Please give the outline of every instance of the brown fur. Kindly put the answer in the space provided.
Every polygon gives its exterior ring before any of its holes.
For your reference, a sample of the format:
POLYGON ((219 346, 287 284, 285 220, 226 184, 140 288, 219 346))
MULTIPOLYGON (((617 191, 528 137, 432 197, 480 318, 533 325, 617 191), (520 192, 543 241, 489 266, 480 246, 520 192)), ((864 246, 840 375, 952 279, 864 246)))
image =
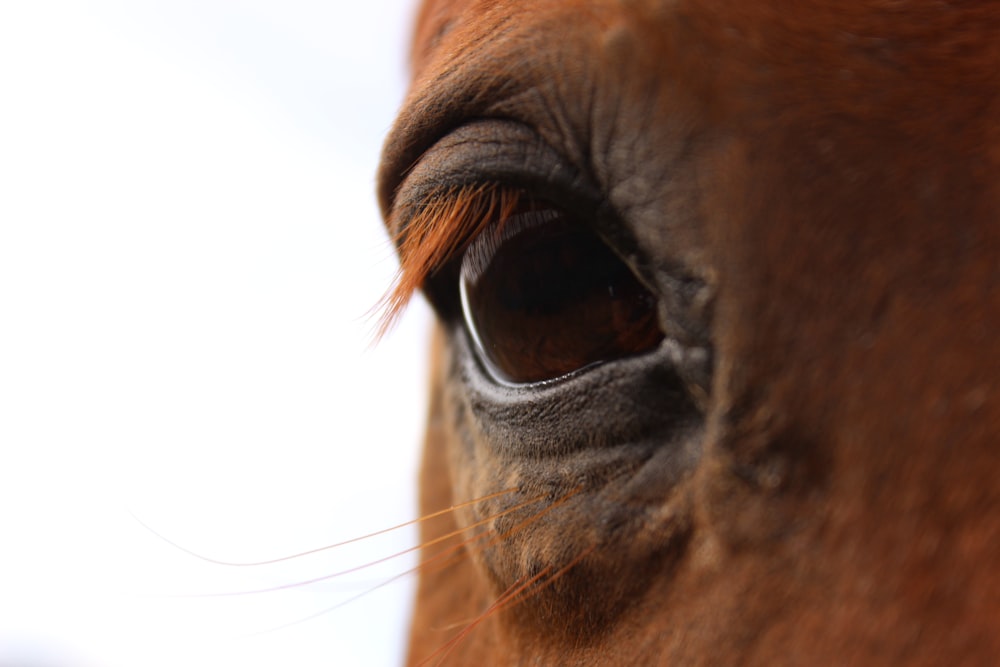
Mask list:
MULTIPOLYGON (((1000 3, 989 1, 750 2, 745 0, 428 0, 420 14, 413 53, 414 85, 386 147, 379 192, 395 237, 414 227, 401 212, 438 191, 494 183, 511 188, 596 192, 596 224, 658 294, 668 338, 687 350, 711 351, 703 381, 696 362, 656 354, 609 363, 551 389, 499 389, 477 375, 469 346, 442 295, 429 293, 442 319, 433 343, 431 399, 420 500, 425 513, 512 487, 518 489, 424 523, 426 541, 495 517, 462 561, 421 575, 411 639, 410 663, 434 656, 456 665, 995 664, 1000 654, 1000 49, 1000 3), (523 593, 499 610, 490 606, 520 584, 523 593), (540 167, 534 176, 510 168, 519 162, 540 167), (541 504, 508 510, 541 495, 541 504), (475 628, 447 645, 470 622, 475 628)), ((419 285, 465 243, 472 227, 443 220, 433 226, 438 239, 404 280, 419 285)))

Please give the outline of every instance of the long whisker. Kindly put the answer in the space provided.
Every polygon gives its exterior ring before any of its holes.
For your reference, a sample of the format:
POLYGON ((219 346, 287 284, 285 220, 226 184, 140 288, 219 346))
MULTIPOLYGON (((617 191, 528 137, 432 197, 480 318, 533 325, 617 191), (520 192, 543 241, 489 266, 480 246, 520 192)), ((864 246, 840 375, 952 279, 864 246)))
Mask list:
MULTIPOLYGON (((415 567, 393 576, 366 590, 336 604, 313 614, 282 625, 255 633, 255 635, 270 633, 308 621, 332 612, 380 589, 387 585, 407 576, 427 569, 430 565, 435 564, 442 569, 468 553, 463 548, 483 538, 488 533, 482 532, 447 548, 422 562, 415 567)), ((544 496, 539 496, 497 514, 470 525, 469 527, 475 527, 483 524, 507 513, 544 499, 544 496)), ((414 548, 421 548, 431 545, 454 536, 463 531, 456 531, 414 548)), ((521 522, 511 530, 499 537, 503 537, 527 522, 521 522)), ((531 522, 546 512, 544 511, 526 521, 531 522)))
MULTIPOLYGON (((519 522, 506 531, 495 535, 478 549, 480 553, 509 537, 513 534, 538 520, 551 511, 557 508, 582 491, 582 487, 578 487, 560 498, 547 507, 530 517, 519 522)), ((414 570, 426 571, 431 564, 443 557, 460 550, 482 539, 489 533, 485 531, 427 559, 414 570)), ((455 560, 455 556, 451 556, 438 565, 439 570, 449 566, 455 560)), ((540 501, 546 496, 537 496, 532 502, 540 501)), ((523 502, 521 506, 509 508, 508 511, 517 509, 528 503, 523 502)), ((458 554, 458 557, 470 554, 466 551, 458 554)), ((483 524, 481 521, 471 525, 476 526, 483 524)), ((491 519, 501 516, 501 513, 489 518, 491 519)))
POLYGON ((456 530, 423 543, 370 562, 344 570, 314 578, 297 582, 267 588, 243 591, 173 596, 168 597, 201 598, 206 597, 227 597, 267 593, 310 585, 367 569, 407 554, 445 541, 462 534, 466 530, 483 525, 497 518, 513 512, 540 501, 545 496, 539 496, 513 506, 495 514, 475 522, 462 529, 456 530))
POLYGON ((159 539, 180 551, 203 561, 218 565, 236 567, 248 567, 268 565, 303 557, 355 543, 426 521, 469 506, 479 502, 515 492, 518 488, 510 488, 475 499, 463 502, 445 509, 377 531, 336 543, 294 554, 267 560, 252 562, 237 562, 225 561, 208 557, 191 550, 165 537, 140 519, 133 513, 129 511, 134 520, 159 539))
MULTIPOLYGON (((550 512, 565 504, 570 499, 583 491, 583 486, 574 489, 568 492, 534 515, 519 522, 506 531, 498 534, 482 546, 481 551, 493 546, 522 529, 538 520, 550 512)), ((510 508, 510 510, 517 509, 518 507, 510 508)), ((544 498, 544 496, 540 496, 539 499, 544 498)))
MULTIPOLYGON (((505 601, 515 596, 547 573, 552 566, 544 569, 530 578, 526 575, 517 580, 480 614, 471 621, 461 623, 462 630, 429 656, 417 663, 417 667, 422 667, 438 657, 438 664, 445 659, 451 651, 461 640, 505 601)), ((444 629, 451 629, 457 626, 453 624, 444 629)))
POLYGON ((469 623, 456 635, 425 659, 418 663, 417 667, 423 667, 435 659, 435 665, 440 665, 461 642, 478 626, 492 615, 521 602, 528 598, 522 597, 525 592, 530 596, 536 595, 559 579, 594 551, 598 545, 592 545, 534 588, 534 584, 546 577, 552 569, 550 565, 522 583, 516 582, 475 619, 469 623))
MULTIPOLYGON (((571 497, 581 492, 582 488, 578 488, 565 495, 543 510, 532 516, 527 518, 516 524, 508 530, 495 536, 482 546, 482 551, 494 545, 518 531, 536 521, 549 512, 568 501, 571 497)), ((454 623, 442 629, 445 630, 452 629, 463 626, 471 622, 467 620, 454 623)), ((468 540, 463 545, 476 540, 468 540)))
MULTIPOLYGON (((599 544, 594 544, 586 549, 568 563, 558 570, 549 578, 544 581, 537 587, 527 592, 529 597, 537 594, 554 583, 584 559, 595 551, 599 544)), ((512 598, 505 601, 497 610, 521 603, 528 598, 519 598, 515 599, 512 598)))
POLYGON ((531 585, 540 578, 544 576, 551 570, 551 565, 530 577, 526 575, 518 579, 492 602, 486 609, 471 620, 465 620, 450 624, 442 629, 449 630, 461 628, 462 632, 449 640, 447 644, 438 649, 433 655, 426 658, 420 664, 429 661, 442 650, 463 636, 475 626, 482 622, 485 617, 501 606, 504 602, 510 599, 531 585))
MULTIPOLYGON (((360 599, 398 580, 423 570, 440 559, 444 559, 443 563, 437 563, 441 568, 449 566, 457 557, 461 557, 463 547, 482 538, 485 533, 480 533, 434 555, 416 566, 398 574, 394 575, 378 584, 334 605, 313 614, 282 625, 255 633, 256 635, 270 633, 308 621, 332 612, 360 599)), ((433 544, 429 542, 421 547, 433 544)))

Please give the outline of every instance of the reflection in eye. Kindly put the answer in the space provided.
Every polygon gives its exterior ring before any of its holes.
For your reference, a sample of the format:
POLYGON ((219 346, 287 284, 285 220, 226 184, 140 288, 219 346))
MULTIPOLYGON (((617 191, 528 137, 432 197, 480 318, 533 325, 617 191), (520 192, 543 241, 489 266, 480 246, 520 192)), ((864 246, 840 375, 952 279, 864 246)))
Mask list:
POLYGON ((652 350, 664 338, 657 321, 656 299, 596 234, 558 210, 546 209, 523 210, 482 232, 467 249, 462 262, 460 278, 461 299, 466 325, 486 365, 497 379, 514 383, 527 383, 553 379, 593 364, 652 350))

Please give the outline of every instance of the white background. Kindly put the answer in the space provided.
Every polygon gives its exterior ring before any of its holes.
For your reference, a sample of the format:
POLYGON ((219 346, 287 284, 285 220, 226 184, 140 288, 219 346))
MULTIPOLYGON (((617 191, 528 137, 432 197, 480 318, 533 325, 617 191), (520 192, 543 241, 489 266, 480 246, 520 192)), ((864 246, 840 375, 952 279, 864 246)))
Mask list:
POLYGON ((372 194, 379 147, 403 95, 411 0, 338 1, 145 0, 141 2, 10 0, 0 4, 0 667, 65 667, 390 665, 400 663, 413 578, 406 576, 341 607, 330 609, 414 565, 407 555, 349 577, 267 593, 249 592, 315 578, 390 555, 416 543, 412 530, 271 566, 237 567, 208 564, 169 545, 142 525, 206 557, 232 561, 265 560, 321 546, 414 518, 414 479, 424 405, 424 348, 429 317, 422 303, 375 350, 367 350, 372 321, 364 316, 388 285, 396 266, 372 194), (219 592, 247 592, 233 597, 204 597, 219 592))

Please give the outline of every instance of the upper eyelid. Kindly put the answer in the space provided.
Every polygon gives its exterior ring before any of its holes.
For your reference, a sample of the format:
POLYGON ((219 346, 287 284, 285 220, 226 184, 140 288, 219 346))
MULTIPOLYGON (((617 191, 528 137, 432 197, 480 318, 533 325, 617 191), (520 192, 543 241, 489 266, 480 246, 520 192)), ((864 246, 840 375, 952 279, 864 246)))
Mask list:
POLYGON ((574 198, 599 199, 597 187, 561 152, 544 141, 534 129, 512 120, 492 119, 478 119, 454 129, 436 141, 413 163, 394 171, 391 164, 383 165, 383 186, 393 185, 392 193, 383 203, 385 216, 392 235, 398 234, 397 225, 411 217, 413 211, 449 189, 495 183, 525 190, 545 198, 549 190, 573 194, 574 198))
MULTIPOLYGON (((386 149, 379 172, 379 194, 384 215, 388 220, 396 208, 426 199, 430 190, 494 181, 517 184, 519 175, 531 169, 531 163, 536 161, 536 154, 548 152, 535 131, 526 125, 510 120, 481 118, 472 120, 443 132, 409 162, 399 162, 405 156, 386 149)), ((545 162, 553 162, 552 157, 547 157, 545 162)), ((386 146, 394 146, 396 142, 391 142, 386 146)))

